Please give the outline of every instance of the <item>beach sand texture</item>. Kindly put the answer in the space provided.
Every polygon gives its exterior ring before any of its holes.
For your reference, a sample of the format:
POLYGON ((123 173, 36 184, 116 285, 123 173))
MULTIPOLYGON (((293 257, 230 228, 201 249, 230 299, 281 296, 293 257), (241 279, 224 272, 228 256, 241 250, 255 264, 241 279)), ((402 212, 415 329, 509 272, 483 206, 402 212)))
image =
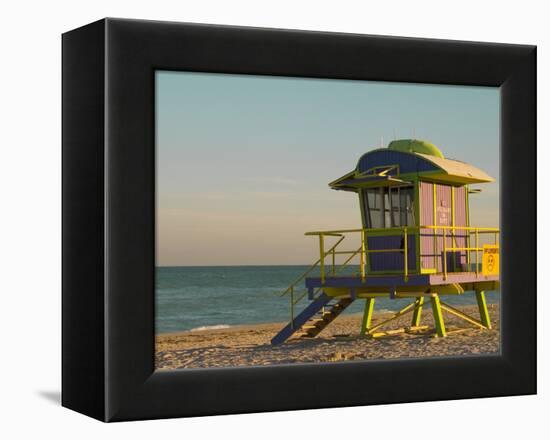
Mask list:
MULTIPOLYGON (((161 370, 191 368, 234 367, 302 363, 328 362, 358 360, 496 354, 500 351, 499 305, 488 305, 493 330, 480 329, 444 311, 445 322, 449 335, 445 338, 434 337, 433 332, 425 331, 419 334, 398 334, 375 339, 358 337, 362 315, 358 314, 340 317, 314 338, 303 338, 293 337, 283 344, 274 347, 269 344, 271 339, 286 323, 274 323, 231 327, 224 329, 163 334, 156 336, 156 368, 161 370)), ((411 315, 407 314, 387 326, 383 330, 394 329, 410 325, 411 315)), ((433 327, 433 319, 430 307, 424 307, 421 323, 433 327)), ((478 317, 477 306, 464 306, 459 308, 473 317, 478 317)), ((373 325, 390 316, 387 312, 373 315, 373 325)))

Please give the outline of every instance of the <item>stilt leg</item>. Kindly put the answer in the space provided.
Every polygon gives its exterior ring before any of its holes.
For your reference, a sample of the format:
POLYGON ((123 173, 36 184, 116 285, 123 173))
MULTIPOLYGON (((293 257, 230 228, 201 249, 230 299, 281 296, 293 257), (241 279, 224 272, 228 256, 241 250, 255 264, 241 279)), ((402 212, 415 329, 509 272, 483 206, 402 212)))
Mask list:
POLYGON ((424 297, 420 295, 416 300, 415 308, 413 314, 411 326, 415 327, 420 325, 422 310, 424 301, 424 297))
POLYGON ((483 324, 487 329, 491 329, 491 323, 489 315, 485 298, 484 291, 476 291, 476 298, 478 306, 479 311, 480 319, 483 324))
POLYGON ((436 293, 431 298, 431 302, 434 321, 436 329, 437 336, 442 337, 446 337, 446 331, 444 322, 442 314, 440 302, 439 297, 436 293))
POLYGON ((367 298, 366 301, 365 305, 363 318, 361 327, 361 331, 360 333, 362 336, 366 334, 368 330, 371 325, 372 314, 374 308, 375 298, 367 298))

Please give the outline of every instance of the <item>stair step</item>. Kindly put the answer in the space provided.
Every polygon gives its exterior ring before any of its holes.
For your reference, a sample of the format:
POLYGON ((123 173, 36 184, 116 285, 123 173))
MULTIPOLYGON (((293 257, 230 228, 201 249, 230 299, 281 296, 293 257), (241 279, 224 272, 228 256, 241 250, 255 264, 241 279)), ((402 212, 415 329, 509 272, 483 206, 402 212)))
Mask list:
POLYGON ((339 316, 352 301, 350 300, 341 300, 337 303, 333 304, 329 307, 325 306, 323 311, 322 309, 314 315, 320 317, 311 319, 300 328, 301 332, 295 335, 302 338, 312 338, 316 336, 337 317, 339 316))
POLYGON ((312 301, 300 314, 295 317, 294 321, 288 324, 271 340, 272 345, 277 345, 283 342, 293 334, 297 337, 313 338, 319 334, 339 316, 354 300, 350 298, 332 298, 323 293, 312 301))

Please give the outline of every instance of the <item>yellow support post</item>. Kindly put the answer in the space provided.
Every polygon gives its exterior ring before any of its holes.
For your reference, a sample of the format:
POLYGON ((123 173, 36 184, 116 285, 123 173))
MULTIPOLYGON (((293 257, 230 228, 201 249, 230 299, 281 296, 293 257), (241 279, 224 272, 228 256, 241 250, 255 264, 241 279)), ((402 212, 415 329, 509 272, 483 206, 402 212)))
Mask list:
POLYGON ((467 262, 468 272, 472 271, 471 270, 471 233, 470 226, 469 203, 469 187, 467 184, 465 187, 466 209, 466 225, 468 229, 466 231, 467 241, 467 245, 466 245, 469 249, 466 254, 467 256, 467 262))
POLYGON ((407 227, 405 227, 404 230, 404 281, 407 282, 408 280, 408 244, 407 227))
POLYGON ((365 259, 364 263, 365 267, 365 277, 369 272, 369 256, 368 258, 369 252, 368 243, 365 231, 363 229, 362 233, 363 237, 363 242, 364 248, 363 248, 365 255, 365 259))
MULTIPOLYGON (((451 235, 451 247, 453 248, 457 247, 456 243, 455 234, 455 227, 456 229, 455 220, 455 187, 451 185, 451 218, 452 222, 451 235)), ((455 273, 457 264, 456 261, 456 251, 452 250, 453 266, 452 271, 455 273)))
POLYGON ((437 250, 438 246, 437 231, 437 194, 436 185, 437 184, 433 183, 433 223, 434 227, 433 232, 434 241, 433 246, 433 252, 434 258, 433 256, 434 266, 438 273, 438 259, 437 250))
POLYGON ((436 329, 436 333, 438 337, 446 337, 446 331, 443 317, 441 307, 439 296, 435 293, 431 298, 431 303, 434 321, 436 329))
POLYGON ((461 311, 441 301, 440 300, 441 309, 450 313, 468 322, 481 328, 485 328, 485 326, 479 321, 475 319, 461 311))
POLYGON ((488 329, 492 328, 485 297, 484 291, 476 291, 476 298, 480 315, 480 319, 484 326, 488 329))
MULTIPOLYGON (((414 225, 421 226, 420 219, 420 194, 419 183, 417 179, 414 183, 414 225)), ((422 265, 420 247, 421 238, 420 240, 421 232, 419 228, 417 231, 415 243, 415 258, 416 262, 415 265, 417 274, 421 272, 422 265)))
POLYGON ((324 286, 325 282, 324 260, 325 259, 324 248, 324 238, 323 233, 319 235, 320 256, 320 264, 321 278, 321 282, 324 286))
POLYGON ((478 249, 479 247, 478 232, 478 228, 476 228, 475 231, 475 249, 476 247, 475 253, 476 259, 475 257, 476 263, 475 261, 476 267, 476 276, 478 275, 479 271, 479 260, 478 262, 479 257, 479 253, 478 249))
POLYGON ((446 251, 447 253, 446 244, 446 230, 447 229, 443 228, 443 259, 444 275, 443 279, 446 280, 447 278, 447 264, 446 251))
POLYGON ((372 316, 374 307, 375 299, 374 297, 370 297, 366 299, 366 300, 361 328, 360 335, 363 336, 367 333, 371 325, 372 316))
POLYGON ((412 302, 394 314, 389 318, 381 322, 369 329, 369 333, 372 335, 376 330, 384 326, 388 323, 397 319, 407 313, 408 313, 412 312, 415 304, 416 303, 412 302))
POLYGON ((425 297, 421 296, 416 299, 415 306, 415 308, 413 314, 411 325, 413 327, 417 327, 420 325, 421 319, 422 310, 424 302, 424 298, 425 297))
POLYGON ((361 229, 361 248, 360 265, 361 277, 362 281, 364 281, 366 276, 365 269, 365 257, 366 259, 365 250, 365 231, 361 229))

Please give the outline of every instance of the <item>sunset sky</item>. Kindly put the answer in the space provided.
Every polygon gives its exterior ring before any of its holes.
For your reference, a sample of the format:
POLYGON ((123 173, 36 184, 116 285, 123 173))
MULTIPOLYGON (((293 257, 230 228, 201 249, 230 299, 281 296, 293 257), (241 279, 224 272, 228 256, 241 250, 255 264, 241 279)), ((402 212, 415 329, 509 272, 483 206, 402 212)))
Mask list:
POLYGON ((157 229, 157 266, 259 265, 310 264, 318 251, 314 237, 304 237, 305 231, 362 227, 357 194, 330 190, 327 183, 354 169, 361 154, 396 139, 414 137, 432 142, 441 149, 445 157, 462 160, 480 168, 496 179, 496 183, 480 185, 482 193, 471 196, 471 225, 498 226, 499 164, 499 88, 430 85, 238 75, 167 72, 156 73, 157 229))

